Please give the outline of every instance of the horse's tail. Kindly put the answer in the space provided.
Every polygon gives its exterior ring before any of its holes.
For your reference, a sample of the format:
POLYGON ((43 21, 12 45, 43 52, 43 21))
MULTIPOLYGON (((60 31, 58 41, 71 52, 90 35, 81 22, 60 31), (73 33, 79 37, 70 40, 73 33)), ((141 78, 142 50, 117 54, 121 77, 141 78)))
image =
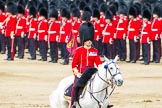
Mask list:
POLYGON ((49 97, 50 103, 50 107, 53 108, 58 108, 58 104, 57 106, 58 102, 59 104, 58 99, 59 101, 58 97, 57 90, 53 91, 53 92, 49 97))

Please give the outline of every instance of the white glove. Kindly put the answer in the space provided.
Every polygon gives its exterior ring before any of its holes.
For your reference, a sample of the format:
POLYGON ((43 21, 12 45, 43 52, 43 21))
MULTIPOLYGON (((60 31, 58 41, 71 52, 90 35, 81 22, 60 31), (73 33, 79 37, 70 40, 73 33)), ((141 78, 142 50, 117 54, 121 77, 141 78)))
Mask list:
POLYGON ((14 33, 13 30, 10 34, 11 39, 14 39, 14 33))
POLYGON ((99 41, 99 36, 97 36, 97 41, 99 41))
POLYGON ((151 43, 149 37, 147 39, 147 43, 150 44, 151 43))
POLYGON ((158 34, 156 34, 155 39, 156 40, 158 40, 158 34))
POLYGON ((68 42, 68 36, 66 36, 65 41, 67 44, 68 42))
POLYGON ((11 39, 14 39, 14 36, 11 36, 11 39))
POLYGON ((21 38, 24 38, 24 32, 21 33, 21 38))
POLYGON ((56 42, 59 42, 59 36, 57 34, 56 38, 56 42))
POLYGON ((76 76, 79 78, 82 76, 81 72, 80 74, 79 72, 76 76))
POLYGON ((80 38, 81 37, 77 37, 77 42, 80 43, 81 43, 80 38))
POLYGON ((113 44, 113 42, 112 37, 111 39, 110 37, 109 44, 113 44))
POLYGON ((37 36, 35 32, 34 37, 35 41, 37 36))
POLYGON ((48 41, 48 37, 49 36, 45 35, 44 40, 47 41, 48 41))
POLYGON ((134 36, 134 42, 139 42, 137 40, 137 36, 134 36))
POLYGON ((2 34, 5 34, 5 30, 3 28, 2 30, 2 34))
POLYGON ((116 39, 116 33, 114 33, 114 39, 116 39))
POLYGON ((126 34, 124 32, 123 36, 123 40, 126 40, 126 34))

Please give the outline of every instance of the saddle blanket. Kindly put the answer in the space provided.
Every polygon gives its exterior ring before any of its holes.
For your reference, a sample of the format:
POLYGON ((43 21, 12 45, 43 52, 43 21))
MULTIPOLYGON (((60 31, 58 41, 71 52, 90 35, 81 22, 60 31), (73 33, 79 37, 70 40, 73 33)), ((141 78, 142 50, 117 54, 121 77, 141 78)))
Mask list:
MULTIPOLYGON (((71 96, 72 88, 73 84, 72 84, 68 87, 67 88, 64 93, 64 98, 67 100, 71 100, 71 96)), ((86 90, 86 85, 85 87, 80 89, 79 92, 79 98, 83 98, 84 95, 86 90)))

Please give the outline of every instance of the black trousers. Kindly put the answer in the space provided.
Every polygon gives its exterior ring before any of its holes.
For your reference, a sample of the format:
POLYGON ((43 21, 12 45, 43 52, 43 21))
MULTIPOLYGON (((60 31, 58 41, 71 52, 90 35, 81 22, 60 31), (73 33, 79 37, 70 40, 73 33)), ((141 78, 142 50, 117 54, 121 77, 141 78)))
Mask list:
POLYGON ((137 42, 134 42, 134 40, 129 40, 129 52, 130 50, 129 59, 131 61, 136 61, 138 58, 138 51, 139 47, 138 49, 139 46, 137 42))
POLYGON ((142 52, 143 56, 142 54, 144 61, 144 63, 149 63, 150 61, 150 44, 146 43, 142 43, 142 52))
POLYGON ((113 42, 115 42, 115 55, 119 55, 120 59, 121 60, 125 60, 126 58, 126 40, 121 39, 117 39, 113 42))
POLYGON ((94 46, 97 50, 98 49, 99 56, 100 55, 102 55, 103 49, 102 39, 97 40, 99 41, 94 41, 94 46))
POLYGON ((40 55, 42 60, 47 60, 47 52, 48 48, 47 44, 49 44, 45 41, 39 41, 39 47, 40 55))
POLYGON ((67 49, 66 48, 67 43, 60 43, 61 52, 61 56, 62 56, 65 62, 69 62, 69 53, 67 49))
POLYGON ((37 48, 36 40, 34 39, 29 39, 28 41, 29 47, 29 51, 31 58, 36 59, 36 46, 37 48))
MULTIPOLYGON (((15 36, 15 45, 16 43, 15 47, 18 47, 18 57, 22 57, 23 59, 24 55, 25 42, 24 38, 21 38, 21 36, 15 36)), ((16 50, 15 49, 15 51, 16 51, 16 50)))
POLYGON ((161 40, 159 39, 157 40, 153 40, 153 61, 158 62, 160 62, 161 54, 161 40))
POLYGON ((81 77, 79 78, 76 77, 75 83, 74 86, 74 93, 73 97, 72 102, 77 101, 78 101, 79 97, 78 95, 80 95, 78 93, 80 89, 84 87, 92 76, 93 74, 97 72, 97 69, 95 68, 87 68, 81 77))
POLYGON ((50 42, 50 52, 51 60, 56 60, 57 62, 58 58, 58 43, 56 42, 50 42))
POLYGON ((1 51, 5 52, 6 48, 5 50, 5 38, 3 34, 1 32, 0 35, 0 53, 1 51))
POLYGON ((104 43, 103 42, 104 54, 107 58, 112 59, 115 57, 114 50, 114 44, 104 43))
POLYGON ((7 52, 8 50, 7 54, 7 58, 15 59, 14 58, 14 53, 13 50, 11 55, 11 51, 12 49, 11 48, 12 46, 14 51, 14 45, 13 40, 9 37, 11 36, 7 36, 5 37, 5 41, 7 48, 7 52), (12 45, 13 42, 13 47, 12 45))

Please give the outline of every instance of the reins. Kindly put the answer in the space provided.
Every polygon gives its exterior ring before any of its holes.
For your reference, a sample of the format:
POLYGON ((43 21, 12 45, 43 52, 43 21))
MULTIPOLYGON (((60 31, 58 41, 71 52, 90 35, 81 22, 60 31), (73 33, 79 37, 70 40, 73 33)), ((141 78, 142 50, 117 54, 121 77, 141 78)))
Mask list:
MULTIPOLYGON (((108 71, 111 76, 112 76, 110 80, 107 81, 102 78, 99 74, 98 71, 93 77, 93 79, 92 77, 90 81, 89 88, 91 90, 86 90, 90 93, 91 97, 93 97, 98 104, 99 108, 101 108, 103 102, 107 99, 108 99, 108 96, 109 98, 115 89, 116 85, 113 84, 113 80, 116 75, 119 74, 122 74, 120 73, 121 72, 117 73, 117 71, 116 69, 116 74, 112 75, 112 73, 111 73, 109 68, 108 67, 109 64, 114 63, 116 63, 112 61, 112 62, 104 66, 107 66, 105 67, 104 67, 106 71, 106 75, 107 77, 107 73, 108 71), (101 80, 107 84, 108 85, 104 88, 95 92, 93 92, 93 84, 92 84, 96 75, 98 75, 98 76, 101 80), (105 91, 105 95, 102 101, 100 101, 92 94, 96 94, 102 92, 105 91), (108 93, 108 87, 110 87, 110 85, 112 89, 110 93, 109 95, 108 93)), ((117 66, 116 68, 117 69, 117 66)))

